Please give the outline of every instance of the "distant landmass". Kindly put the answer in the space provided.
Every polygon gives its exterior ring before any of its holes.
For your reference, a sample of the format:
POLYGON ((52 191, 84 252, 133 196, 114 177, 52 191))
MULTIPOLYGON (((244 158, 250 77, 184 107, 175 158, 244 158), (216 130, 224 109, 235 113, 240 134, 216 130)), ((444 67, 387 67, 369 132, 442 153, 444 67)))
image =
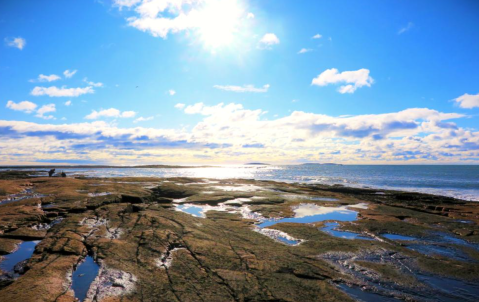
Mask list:
POLYGON ((342 164, 330 163, 305 163, 301 165, 320 165, 335 166, 342 166, 342 164))
POLYGON ((249 163, 244 164, 246 165, 270 165, 267 163, 256 162, 253 162, 249 163))
POLYGON ((64 168, 93 168, 97 169, 104 168, 203 168, 216 167, 214 166, 194 166, 172 165, 147 165, 125 166, 103 165, 55 165, 29 165, 21 166, 23 165, 9 166, 0 166, 0 169, 12 169, 19 168, 26 169, 51 168, 59 169, 64 168))

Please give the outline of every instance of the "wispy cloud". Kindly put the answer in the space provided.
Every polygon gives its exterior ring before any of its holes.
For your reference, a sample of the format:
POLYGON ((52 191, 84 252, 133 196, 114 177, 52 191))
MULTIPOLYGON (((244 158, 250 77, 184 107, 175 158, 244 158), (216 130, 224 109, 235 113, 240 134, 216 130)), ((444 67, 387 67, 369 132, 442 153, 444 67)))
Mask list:
POLYGON ((174 96, 176 93, 176 91, 172 89, 170 89, 169 91, 168 89, 168 93, 170 96, 174 96))
POLYGON ((185 104, 181 103, 177 103, 174 107, 178 109, 183 109, 185 106, 185 104))
POLYGON ((77 70, 65 70, 63 73, 66 78, 70 78, 74 76, 77 72, 77 70))
POLYGON ((271 49, 272 46, 275 45, 279 44, 280 42, 279 38, 273 33, 266 33, 260 40, 258 46, 258 48, 263 49, 271 49))
POLYGON ((413 27, 414 29, 414 23, 410 22, 407 25, 399 29, 400 30, 396 33, 399 35, 400 35, 412 29, 413 27))
POLYGON ((54 116, 50 115, 44 115, 47 113, 54 112, 56 111, 56 107, 55 104, 49 104, 41 107, 37 110, 37 114, 34 116, 44 119, 54 119, 54 116))
POLYGON ((70 100, 67 101, 63 104, 66 106, 71 106, 72 105, 72 101, 70 100))
POLYGON ((142 1, 140 0, 113 0, 114 5, 117 6, 121 9, 123 7, 131 8, 132 6, 136 5, 142 1))
POLYGON ((37 79, 33 79, 29 81, 32 82, 51 82, 56 81, 61 79, 61 77, 57 75, 53 74, 49 75, 40 74, 37 79))
POLYGON ((90 86, 82 88, 67 88, 63 87, 59 88, 55 86, 47 87, 41 87, 37 86, 31 91, 31 95, 36 96, 40 96, 47 95, 51 97, 77 97, 84 94, 90 94, 94 93, 94 89, 90 86))
POLYGON ((464 108, 471 109, 476 107, 479 108, 479 93, 475 95, 471 95, 466 93, 466 94, 463 95, 453 100, 456 101, 459 105, 459 107, 464 108))
POLYGON ((14 101, 9 100, 6 105, 6 108, 17 111, 22 111, 26 113, 30 113, 34 111, 37 107, 38 106, 34 103, 29 101, 23 101, 18 103, 12 102, 14 101))
POLYGON ((255 87, 252 85, 234 86, 236 85, 214 85, 213 87, 217 89, 227 91, 241 93, 247 92, 260 93, 266 93, 270 87, 270 86, 271 85, 267 84, 259 88, 255 87))
POLYGON ((314 39, 318 39, 322 38, 322 35, 318 34, 316 34, 311 38, 314 39))
POLYGON ((134 120, 133 123, 143 122, 152 120, 155 118, 152 116, 148 117, 140 117, 134 120))
POLYGON ((89 86, 98 87, 103 87, 103 83, 99 82, 95 82, 97 83, 91 81, 87 81, 89 80, 85 77, 83 80, 83 82, 87 83, 89 86))
POLYGON ((297 54, 302 54, 313 51, 313 49, 302 48, 297 54))
POLYGON ((135 116, 137 112, 131 111, 125 111, 121 112, 120 110, 113 108, 108 108, 110 109, 99 110, 101 111, 92 110, 92 111, 89 115, 85 116, 85 119, 98 119, 103 117, 116 118, 131 118, 135 116))
POLYGON ((340 86, 338 90, 341 94, 348 93, 352 93, 356 91, 356 89, 360 88, 364 86, 370 87, 374 81, 372 77, 368 75, 371 72, 367 69, 361 69, 354 71, 346 71, 339 73, 336 68, 325 70, 325 71, 312 80, 312 85, 321 86, 325 86, 331 84, 338 84, 343 83, 348 84, 340 86))
POLYGON ((20 37, 15 37, 17 38, 5 38, 5 41, 6 45, 12 47, 17 48, 21 50, 26 46, 26 41, 24 38, 20 37))

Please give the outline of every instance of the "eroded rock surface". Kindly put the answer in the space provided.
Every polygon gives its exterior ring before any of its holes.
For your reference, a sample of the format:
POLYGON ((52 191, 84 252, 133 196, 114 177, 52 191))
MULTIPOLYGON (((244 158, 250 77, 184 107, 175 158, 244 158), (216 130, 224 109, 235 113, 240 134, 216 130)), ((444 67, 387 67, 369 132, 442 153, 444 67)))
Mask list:
POLYGON ((71 286, 71 276, 85 257, 90 254, 101 266, 99 274, 90 286, 86 301, 348 301, 352 299, 335 284, 362 286, 364 290, 378 292, 401 299, 427 300, 427 296, 439 290, 420 277, 461 279, 464 284, 477 284, 479 273, 479 254, 474 244, 479 242, 479 211, 476 204, 453 199, 414 193, 390 192, 379 194, 374 190, 245 180, 203 180, 183 178, 111 178, 107 179, 79 178, 25 178, 2 180, 10 183, 29 183, 31 189, 45 197, 23 199, 0 206, 0 254, 10 254, 22 240, 40 240, 32 257, 19 265, 18 276, 7 284, 0 281, 0 301, 76 301, 71 286), (309 215, 297 209, 308 202, 317 215, 328 211, 318 211, 318 207, 333 207, 357 211, 356 220, 338 222, 341 229, 368 235, 375 240, 350 240, 336 237, 321 231, 325 221, 318 220, 296 223, 284 218, 309 215), (436 231, 470 242, 463 246, 453 241, 443 242, 465 253, 475 261, 461 261, 440 255, 426 255, 409 248, 407 242, 384 239, 381 235, 388 233, 425 238, 436 231), (185 203, 209 207, 200 218, 174 209, 175 205, 185 203), (259 223, 266 220, 279 222, 259 231, 259 223), (214 211, 227 205, 235 211, 214 211), (286 244, 279 237, 285 238, 296 244, 286 244), (365 202, 367 206, 351 207, 365 202))

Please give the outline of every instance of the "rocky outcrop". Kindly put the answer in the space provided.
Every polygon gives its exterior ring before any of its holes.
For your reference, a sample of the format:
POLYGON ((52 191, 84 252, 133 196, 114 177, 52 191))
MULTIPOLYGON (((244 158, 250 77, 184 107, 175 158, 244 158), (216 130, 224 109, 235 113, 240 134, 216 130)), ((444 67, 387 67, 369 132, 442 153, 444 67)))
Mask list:
MULTIPOLYGON (((371 190, 338 188, 246 180, 230 180, 214 183, 192 179, 81 179, 52 177, 32 179, 36 191, 49 197, 27 199, 0 206, 0 254, 9 254, 21 240, 36 238, 41 240, 31 258, 17 266, 18 279, 0 280, 6 286, 0 290, 0 301, 75 301, 71 286, 71 275, 88 254, 101 265, 98 276, 89 288, 87 297, 89 301, 352 301, 350 297, 338 288, 335 283, 357 285, 391 284, 407 276, 406 270, 397 269, 401 260, 407 267, 431 274, 443 274, 456 278, 471 279, 479 274, 479 265, 440 257, 423 255, 391 240, 350 240, 334 237, 319 230, 323 224, 277 223, 271 228, 255 232, 255 221, 294 215, 295 206, 305 202, 323 205, 345 206, 367 201, 368 208, 356 208, 360 221, 342 225, 341 229, 370 234, 372 238, 379 238, 383 232, 411 235, 425 235, 436 227, 443 232, 455 233, 472 241, 476 240, 477 224, 476 209, 466 203, 437 199, 434 208, 427 208, 433 200, 427 196, 418 195, 418 204, 414 204, 412 197, 402 198, 400 193, 374 194, 371 190), (169 208, 184 197, 192 204, 207 205, 236 200, 242 211, 231 212, 209 211, 204 219, 169 208), (303 198, 284 198, 285 192, 312 197, 334 197, 337 201, 303 198), (449 212, 473 223, 465 224, 452 217, 437 214, 436 212, 449 212), (288 245, 278 241, 280 236, 302 244, 288 245), (143 183, 159 183, 157 188, 145 189, 143 183), (240 191, 244 187, 264 187, 258 191, 240 191), (235 189, 229 191, 212 188, 215 186, 228 186, 235 189), (417 266, 412 266, 412 259, 417 259, 417 266), (397 270, 392 270, 381 264, 386 264, 397 270), (101 192, 112 192, 102 196, 101 192), (248 205, 239 203, 246 200, 248 205)), ((479 254, 471 247, 467 252, 478 260, 479 254)), ((401 285, 409 290, 407 297, 416 297, 407 285, 401 285)))

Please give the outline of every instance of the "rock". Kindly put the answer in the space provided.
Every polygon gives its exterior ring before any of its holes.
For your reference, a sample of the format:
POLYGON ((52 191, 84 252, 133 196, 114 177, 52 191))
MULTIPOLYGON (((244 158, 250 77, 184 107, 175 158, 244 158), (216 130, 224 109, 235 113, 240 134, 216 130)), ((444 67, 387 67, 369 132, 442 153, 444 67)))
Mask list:
POLYGON ((26 271, 28 269, 26 265, 27 265, 28 259, 21 261, 14 266, 14 272, 18 274, 24 274, 26 271))
POLYGON ((99 274, 96 278, 91 285, 87 295, 86 301, 101 301, 109 297, 115 297, 127 295, 135 290, 135 284, 137 281, 137 277, 130 273, 102 266, 99 274))

